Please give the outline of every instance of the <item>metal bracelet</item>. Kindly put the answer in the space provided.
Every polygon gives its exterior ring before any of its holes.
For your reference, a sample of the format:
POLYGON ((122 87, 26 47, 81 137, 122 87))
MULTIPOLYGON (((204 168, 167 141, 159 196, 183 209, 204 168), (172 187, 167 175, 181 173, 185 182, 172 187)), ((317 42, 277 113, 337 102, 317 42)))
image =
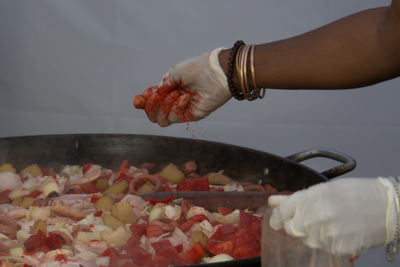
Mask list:
MULTIPOLYGON (((398 244, 400 240, 400 213, 398 209, 398 205, 395 203, 397 213, 396 224, 395 232, 393 240, 386 246, 386 258, 388 262, 392 262, 395 255, 398 249, 398 244)), ((400 192, 399 185, 400 181, 398 177, 389 177, 389 182, 390 180, 393 185, 395 190, 396 196, 398 203, 400 203, 400 192)))

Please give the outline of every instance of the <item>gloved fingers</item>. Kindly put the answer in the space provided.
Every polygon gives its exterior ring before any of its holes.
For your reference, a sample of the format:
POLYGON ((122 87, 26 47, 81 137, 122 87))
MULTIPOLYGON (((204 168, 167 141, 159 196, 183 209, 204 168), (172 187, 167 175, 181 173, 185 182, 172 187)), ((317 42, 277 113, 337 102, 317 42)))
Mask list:
POLYGON ((158 111, 157 117, 157 121, 160 126, 164 127, 170 125, 170 120, 169 122, 168 117, 170 113, 172 108, 176 103, 180 97, 180 93, 177 90, 170 92, 164 99, 161 104, 158 111))
POLYGON ((300 224, 296 224, 295 218, 290 219, 284 220, 283 221, 283 227, 285 231, 287 234, 297 238, 304 238, 308 235, 304 232, 304 228, 300 222, 300 224))
POLYGON ((274 208, 278 207, 281 202, 282 201, 283 201, 289 198, 289 196, 287 195, 273 195, 268 198, 268 202, 269 206, 274 208))
POLYGON ((141 109, 145 109, 145 106, 148 98, 152 95, 153 95, 154 91, 154 87, 151 87, 147 89, 140 95, 136 95, 134 98, 133 104, 135 108, 141 109))
POLYGON ((157 121, 158 111, 160 106, 159 104, 161 100, 161 96, 157 93, 155 93, 149 97, 146 102, 145 107, 145 111, 150 121, 155 122, 157 121))
POLYGON ((325 246, 321 245, 323 244, 317 240, 309 238, 305 238, 304 240, 303 238, 303 243, 309 247, 309 248, 316 249, 321 249, 325 246))
POLYGON ((185 93, 181 95, 180 95, 176 102, 174 102, 174 104, 171 108, 171 110, 168 115, 168 120, 170 123, 181 122, 190 120, 190 117, 185 117, 186 110, 190 102, 191 97, 190 93, 185 93))

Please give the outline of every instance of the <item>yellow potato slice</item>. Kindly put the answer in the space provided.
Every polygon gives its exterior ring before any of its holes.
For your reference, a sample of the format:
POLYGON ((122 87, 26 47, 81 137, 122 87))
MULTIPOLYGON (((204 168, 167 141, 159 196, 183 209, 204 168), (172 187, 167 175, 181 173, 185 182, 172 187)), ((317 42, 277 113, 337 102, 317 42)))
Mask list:
POLYGON ((113 199, 111 197, 104 195, 105 196, 101 196, 95 203, 95 208, 100 209, 106 211, 111 211, 114 203, 113 199))
POLYGON ((125 192, 128 188, 128 184, 127 181, 124 180, 122 181, 112 185, 107 189, 106 189, 104 193, 108 195, 113 194, 117 194, 125 192))
POLYGON ((177 184, 178 183, 184 180, 184 173, 181 171, 180 171, 178 167, 172 163, 170 163, 158 174, 168 180, 169 182, 177 184))
POLYGON ((119 202, 114 204, 112 208, 112 215, 124 224, 131 223, 135 222, 137 218, 130 203, 123 201, 124 202, 119 202))
POLYGON ((110 227, 114 230, 118 229, 120 227, 125 227, 124 223, 123 223, 117 219, 113 216, 109 214, 104 214, 103 219, 105 225, 110 227))

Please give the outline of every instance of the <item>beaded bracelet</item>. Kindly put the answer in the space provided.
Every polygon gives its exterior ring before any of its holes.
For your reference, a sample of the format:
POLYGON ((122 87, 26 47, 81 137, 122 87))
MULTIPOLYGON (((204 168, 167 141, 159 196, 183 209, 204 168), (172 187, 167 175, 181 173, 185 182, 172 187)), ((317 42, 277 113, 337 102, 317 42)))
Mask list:
POLYGON ((243 41, 239 40, 238 42, 237 40, 231 50, 228 65, 228 69, 227 78, 229 89, 231 93, 234 98, 240 101, 244 99, 245 99, 244 93, 240 90, 235 87, 233 81, 234 72, 234 68, 236 61, 236 56, 238 52, 239 49, 245 44, 243 41))
POLYGON ((240 40, 235 42, 234 46, 231 50, 228 65, 228 70, 227 77, 229 89, 233 97, 240 101, 246 99, 250 101, 254 100, 258 98, 263 98, 265 94, 265 89, 261 89, 257 86, 256 82, 254 66, 254 55, 255 45, 247 45, 242 41, 240 40), (237 75, 240 87, 240 90, 234 86, 233 79, 235 72, 237 75), (250 57, 250 65, 248 60, 250 57), (249 81, 251 80, 251 86, 249 81))
MULTIPOLYGON (((386 246, 386 258, 388 262, 394 261, 393 260, 393 258, 396 253, 398 249, 398 244, 400 240, 400 213, 398 209, 398 204, 396 204, 397 215, 395 232, 393 240, 386 246)), ((400 181, 398 177, 393 178, 391 177, 390 176, 389 180, 393 185, 395 190, 396 196, 396 198, 395 202, 399 202, 400 200, 400 192, 399 185, 400 181)))

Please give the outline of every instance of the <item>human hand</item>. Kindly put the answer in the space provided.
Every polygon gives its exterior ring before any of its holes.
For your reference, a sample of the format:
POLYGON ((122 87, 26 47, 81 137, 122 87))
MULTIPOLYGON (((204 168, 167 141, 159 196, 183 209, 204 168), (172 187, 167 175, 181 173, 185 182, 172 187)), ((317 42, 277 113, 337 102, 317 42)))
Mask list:
POLYGON ((199 120, 207 116, 230 99, 231 95, 228 86, 227 79, 218 61, 218 54, 223 49, 219 48, 209 53, 204 54, 198 57, 187 60, 176 65, 169 70, 164 76, 159 84, 145 90, 142 95, 137 95, 134 99, 134 106, 140 109, 144 109, 150 121, 156 122, 161 126, 167 126, 173 123, 199 120))
POLYGON ((393 185, 388 179, 382 178, 375 179, 347 178, 319 184, 298 192, 290 196, 277 195, 271 196, 268 200, 270 206, 274 207, 270 220, 270 226, 275 230, 284 229, 288 235, 300 238, 311 248, 320 248, 336 255, 346 255, 355 256, 370 248, 386 245, 394 239, 397 219, 397 212, 398 206, 393 185))

